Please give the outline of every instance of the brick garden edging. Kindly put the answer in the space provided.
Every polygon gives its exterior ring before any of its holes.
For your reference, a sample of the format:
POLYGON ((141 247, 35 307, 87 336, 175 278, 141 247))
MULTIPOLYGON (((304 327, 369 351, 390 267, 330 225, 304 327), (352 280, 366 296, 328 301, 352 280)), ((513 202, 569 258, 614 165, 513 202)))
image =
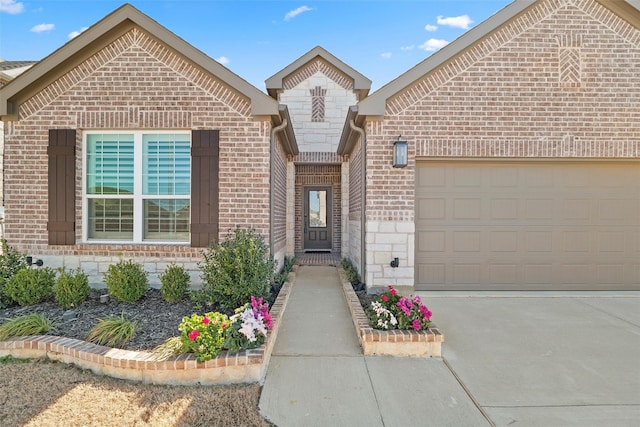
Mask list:
POLYGON ((440 333, 439 329, 432 323, 427 331, 399 330, 391 330, 387 331, 375 329, 370 326, 368 318, 363 309, 360 301, 342 268, 337 267, 344 294, 365 355, 380 355, 406 357, 441 357, 441 346, 444 341, 444 335, 440 333))
POLYGON ((154 384, 187 385, 199 384, 203 385, 263 382, 282 318, 295 278, 297 266, 293 269, 270 310, 274 323, 273 328, 269 333, 264 345, 259 348, 244 351, 232 356, 226 351, 221 352, 216 358, 203 363, 198 363, 192 354, 181 355, 167 360, 156 360, 150 352, 125 350, 103 346, 75 339, 49 335, 18 337, 0 342, 0 357, 9 355, 19 358, 46 358, 76 365, 84 369, 88 369, 99 375, 154 384))

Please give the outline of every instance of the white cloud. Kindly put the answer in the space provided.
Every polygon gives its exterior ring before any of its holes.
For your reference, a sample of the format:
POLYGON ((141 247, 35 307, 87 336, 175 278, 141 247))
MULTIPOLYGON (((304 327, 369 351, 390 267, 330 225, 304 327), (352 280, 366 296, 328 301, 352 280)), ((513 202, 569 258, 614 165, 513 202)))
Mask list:
POLYGON ((32 27, 30 31, 33 32, 38 33, 50 31, 54 29, 56 25, 52 24, 45 24, 43 23, 32 27))
POLYGON ((390 52, 383 52, 385 53, 381 53, 381 57, 387 59, 391 58, 392 57, 392 53, 390 52))
POLYGON ((433 32, 437 30, 438 28, 439 27, 435 25, 427 24, 424 29, 429 32, 433 32))
POLYGON ((230 61, 230 59, 228 57, 222 56, 214 60, 216 60, 216 61, 223 65, 227 65, 230 61))
POLYGON ((435 51, 447 45, 449 42, 445 40, 439 39, 431 38, 421 45, 420 44, 419 48, 425 51, 435 51))
POLYGON ((415 47, 415 45, 407 45, 409 46, 404 46, 400 47, 400 50, 405 51, 410 51, 414 49, 415 47))
POLYGON ((298 7, 297 9, 290 11, 285 15, 284 20, 288 21, 305 12, 312 11, 313 9, 305 5, 305 6, 298 7))
POLYGON ((11 14, 16 14, 21 13, 24 9, 24 4, 21 2, 17 2, 14 0, 0 0, 0 12, 5 12, 11 14))
POLYGON ((465 14, 466 15, 462 15, 454 17, 447 17, 437 16, 437 23, 440 25, 450 26, 452 27, 464 29, 469 29, 471 24, 474 22, 469 16, 465 14))
POLYGON ((74 31, 68 34, 68 38, 71 39, 75 38, 76 37, 89 28, 87 27, 82 27, 80 30, 76 31, 74 31))

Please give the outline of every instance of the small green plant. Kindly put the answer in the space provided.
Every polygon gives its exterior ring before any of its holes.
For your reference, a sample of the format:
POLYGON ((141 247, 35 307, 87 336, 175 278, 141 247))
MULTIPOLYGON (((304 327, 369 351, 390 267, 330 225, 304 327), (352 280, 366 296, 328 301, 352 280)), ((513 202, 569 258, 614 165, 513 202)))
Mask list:
POLYGON ((101 345, 105 345, 111 347, 120 347, 133 338, 138 326, 138 321, 131 322, 124 318, 124 313, 119 317, 110 317, 99 319, 97 325, 92 328, 86 340, 101 345))
POLYGON ((291 273, 296 262, 296 257, 285 257, 284 259, 282 268, 279 274, 276 275, 274 282, 276 285, 281 286, 285 283, 288 277, 289 273, 291 273))
POLYGON ((90 294, 90 288, 87 275, 78 267, 76 270, 68 271, 62 268, 59 270, 60 274, 55 281, 54 290, 55 298, 59 305, 66 309, 77 306, 84 302, 90 294))
POLYGON ((24 268, 20 270, 6 282, 4 292, 10 301, 14 302, 21 306, 25 306, 38 303, 46 299, 52 294, 55 278, 55 271, 47 267, 40 268, 24 268))
POLYGON ((122 260, 117 263, 110 265, 104 275, 104 280, 110 295, 122 302, 131 303, 138 301, 144 295, 148 288, 148 274, 143 268, 141 264, 133 262, 132 260, 122 260))
POLYGON ((351 260, 346 257, 341 260, 341 265, 347 277, 347 279, 352 285, 360 283, 360 278, 359 274, 357 270, 351 261, 351 260))
POLYGON ((32 359, 27 359, 15 358, 10 355, 6 355, 8 356, 4 356, 0 357, 0 364, 19 363, 30 363, 32 359))
POLYGON ((206 305, 219 304, 223 311, 230 312, 234 309, 246 303, 252 295, 259 297, 268 297, 275 267, 275 263, 262 236, 252 229, 243 229, 237 228, 233 233, 229 233, 223 242, 214 244, 203 253, 203 260, 199 265, 202 272, 202 292, 199 293, 206 305))
POLYGON ((11 302, 4 292, 4 288, 7 281, 12 277, 20 270, 28 267, 26 260, 26 255, 19 252, 9 245, 5 239, 1 239, 0 270, 0 308, 8 306, 11 302))
POLYGON ((217 312, 210 312, 202 316, 193 313, 191 317, 184 317, 182 322, 178 328, 181 332, 181 338, 182 348, 184 352, 192 352, 196 357, 198 362, 201 363, 216 357, 223 347, 225 339, 225 330, 230 324, 229 318, 224 314, 217 312))
POLYGON ((53 327, 52 322, 43 316, 36 314, 31 314, 8 319, 5 318, 6 322, 0 325, 0 341, 13 337, 39 335, 46 333, 53 327))
POLYGON ((186 292, 190 285, 190 277, 183 267, 172 263, 159 277, 161 284, 160 290, 163 297, 168 303, 174 303, 182 300, 185 296, 186 292))

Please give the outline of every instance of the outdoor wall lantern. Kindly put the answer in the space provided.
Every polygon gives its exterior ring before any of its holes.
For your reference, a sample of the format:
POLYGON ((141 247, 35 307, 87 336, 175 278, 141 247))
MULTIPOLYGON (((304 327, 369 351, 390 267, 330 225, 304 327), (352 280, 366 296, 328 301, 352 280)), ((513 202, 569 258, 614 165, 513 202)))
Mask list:
POLYGON ((402 141, 399 136, 397 141, 394 142, 393 151, 393 168, 403 168, 407 166, 408 160, 408 145, 407 141, 402 141))

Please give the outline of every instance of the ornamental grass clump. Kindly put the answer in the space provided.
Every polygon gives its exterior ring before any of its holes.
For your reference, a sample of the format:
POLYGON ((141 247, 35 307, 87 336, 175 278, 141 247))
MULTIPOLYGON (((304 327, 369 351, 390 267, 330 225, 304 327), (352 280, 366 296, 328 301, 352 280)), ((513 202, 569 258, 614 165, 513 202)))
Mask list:
POLYGON ((262 297, 257 299, 252 295, 251 302, 235 310, 235 314, 229 318, 231 323, 225 332, 225 339, 224 348, 228 349, 230 354, 235 354, 246 349, 256 348, 262 345, 265 341, 268 331, 273 328, 273 321, 269 312, 268 304, 264 302, 262 297))
POLYGON ((30 314, 14 318, 6 319, 6 322, 0 325, 0 341, 10 338, 20 336, 28 336, 45 334, 47 332, 52 329, 53 325, 51 321, 41 315, 35 314, 30 314))
POLYGON ((120 347, 133 338, 138 326, 138 321, 129 321, 124 318, 124 313, 122 313, 120 317, 109 317, 102 319, 98 319, 98 324, 92 328, 87 338, 87 341, 111 347, 120 347))
POLYGON ((387 330, 393 329, 412 330, 420 331, 428 329, 431 322, 432 313, 422 302, 420 296, 410 297, 400 296, 392 286, 389 286, 387 291, 377 296, 367 309, 366 311, 371 326, 376 329, 387 330))
POLYGON ((230 324, 227 316, 218 312, 209 312, 204 315, 193 314, 189 317, 184 317, 182 322, 178 328, 181 332, 182 352, 192 352, 196 356, 198 363, 203 363, 217 356, 223 347, 225 338, 225 330, 230 324))

